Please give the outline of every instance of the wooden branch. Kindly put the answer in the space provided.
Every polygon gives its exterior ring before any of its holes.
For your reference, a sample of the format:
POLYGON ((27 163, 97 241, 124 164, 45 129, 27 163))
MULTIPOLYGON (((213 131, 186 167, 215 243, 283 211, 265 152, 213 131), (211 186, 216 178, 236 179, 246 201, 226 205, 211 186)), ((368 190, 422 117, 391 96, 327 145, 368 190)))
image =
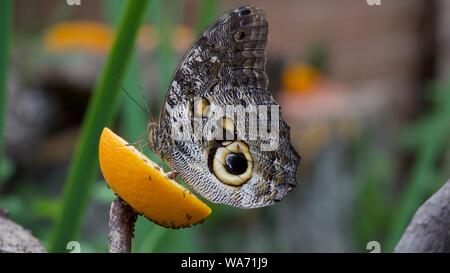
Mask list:
POLYGON ((450 252, 450 179, 444 186, 424 203, 417 211, 398 244, 395 249, 395 252, 450 252))
POLYGON ((134 232, 134 225, 137 219, 137 215, 133 209, 121 199, 118 198, 112 202, 110 211, 109 230, 110 228, 108 239, 109 237, 109 253, 130 253, 131 251, 132 240, 134 232))
POLYGON ((42 245, 39 240, 32 236, 30 232, 12 221, 7 217, 7 213, 0 209, 0 253, 45 253, 46 251, 42 245))

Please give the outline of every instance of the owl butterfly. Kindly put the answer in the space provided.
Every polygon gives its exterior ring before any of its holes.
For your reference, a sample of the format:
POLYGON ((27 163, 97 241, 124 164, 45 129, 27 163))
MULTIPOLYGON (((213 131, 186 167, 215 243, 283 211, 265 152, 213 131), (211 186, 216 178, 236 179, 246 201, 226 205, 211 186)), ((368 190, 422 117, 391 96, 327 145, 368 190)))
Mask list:
POLYGON ((290 129, 279 113, 279 107, 268 90, 268 80, 265 70, 266 57, 265 48, 267 42, 268 26, 263 10, 252 6, 246 6, 234 10, 222 16, 206 29, 193 44, 178 66, 166 96, 159 118, 159 123, 148 123, 149 146, 196 192, 210 201, 242 208, 256 208, 270 205, 280 200, 292 189, 296 186, 296 175, 300 159, 290 142, 290 129), (228 109, 235 109, 231 116, 228 109), (270 133, 266 128, 270 124, 270 133))

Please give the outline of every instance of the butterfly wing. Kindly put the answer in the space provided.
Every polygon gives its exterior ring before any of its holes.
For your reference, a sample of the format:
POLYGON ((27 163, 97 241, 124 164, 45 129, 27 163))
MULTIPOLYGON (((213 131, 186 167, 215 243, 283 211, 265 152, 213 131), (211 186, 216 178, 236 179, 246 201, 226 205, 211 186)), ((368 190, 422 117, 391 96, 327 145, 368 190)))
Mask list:
MULTIPOLYGON (((267 152, 260 149, 263 142, 257 135, 253 140, 239 141, 242 145, 234 144, 228 147, 226 142, 200 138, 194 134, 195 128, 203 128, 208 119, 200 115, 200 125, 191 123, 198 107, 198 97, 201 105, 205 100, 215 114, 224 115, 224 109, 229 105, 247 106, 252 105, 278 106, 268 90, 268 80, 265 70, 265 47, 267 43, 268 25, 263 10, 252 6, 245 6, 234 10, 221 17, 205 30, 193 44, 181 61, 172 79, 160 116, 160 123, 149 127, 149 144, 194 191, 211 201, 246 208, 265 206, 282 199, 296 184, 296 173, 300 159, 290 143, 289 128, 281 118, 276 130, 279 141, 276 149, 267 152), (247 150, 247 154, 240 153, 235 161, 239 163, 243 157, 248 163, 242 162, 251 169, 249 178, 242 178, 244 173, 231 178, 224 175, 227 184, 222 182, 216 168, 221 168, 215 161, 226 162, 219 156, 228 156, 230 150, 236 149, 247 150), (183 130, 172 130, 180 124, 191 126, 189 130, 182 126, 183 130), (174 135, 174 131, 178 131, 178 135, 174 135)), ((241 120, 233 119, 237 129, 240 121, 249 125, 249 117, 245 116, 241 120)), ((257 119, 270 123, 271 118, 257 114, 257 119)), ((210 137, 214 132, 201 129, 201 133, 210 137)))

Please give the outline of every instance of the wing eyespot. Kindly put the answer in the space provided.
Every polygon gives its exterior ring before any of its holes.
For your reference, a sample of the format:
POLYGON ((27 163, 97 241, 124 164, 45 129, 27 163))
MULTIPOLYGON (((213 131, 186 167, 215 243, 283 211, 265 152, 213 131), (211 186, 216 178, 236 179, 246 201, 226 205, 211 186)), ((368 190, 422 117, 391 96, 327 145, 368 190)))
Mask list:
POLYGON ((235 41, 237 42, 241 42, 245 39, 246 35, 246 33, 245 32, 241 30, 241 31, 236 32, 234 36, 235 41))
POLYGON ((232 186, 241 186, 251 179, 253 171, 253 159, 247 144, 241 141, 235 141, 233 142, 228 141, 222 142, 222 146, 210 150, 208 161, 209 161, 210 172, 222 183, 232 186))

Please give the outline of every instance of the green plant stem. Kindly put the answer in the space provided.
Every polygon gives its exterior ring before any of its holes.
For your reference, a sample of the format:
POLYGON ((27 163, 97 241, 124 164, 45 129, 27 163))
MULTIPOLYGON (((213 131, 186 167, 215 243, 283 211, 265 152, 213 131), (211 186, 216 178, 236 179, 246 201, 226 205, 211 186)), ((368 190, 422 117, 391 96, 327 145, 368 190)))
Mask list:
POLYGON ((71 163, 66 181, 64 186, 62 212, 56 223, 50 242, 49 248, 50 252, 64 252, 69 241, 76 240, 80 231, 84 214, 86 210, 90 195, 90 188, 98 174, 98 141, 103 128, 111 124, 117 111, 118 106, 121 80, 124 76, 131 57, 136 36, 147 7, 148 1, 144 0, 139 1, 129 0, 119 22, 114 44, 104 66, 88 108, 82 127, 80 139, 71 163))
MULTIPOLYGON (((131 99, 127 97, 124 99, 122 112, 121 131, 123 133, 123 137, 131 142, 140 141, 138 138, 142 137, 142 133, 146 132, 148 118, 147 113, 143 112, 141 108, 131 99)), ((143 106, 146 102, 140 102, 145 99, 141 93, 143 90, 136 91, 140 86, 138 85, 140 78, 140 68, 138 62, 138 57, 135 53, 131 58, 128 68, 123 81, 124 87, 133 98, 143 106)), ((103 0, 102 5, 109 22, 115 25, 117 24, 117 19, 125 3, 121 0, 103 0)))
POLYGON ((12 36, 12 24, 13 4, 12 0, 4 0, 0 2, 0 184, 5 177, 6 168, 7 164, 4 152, 4 131, 6 108, 7 104, 8 84, 9 75, 8 70, 10 63, 10 52, 12 36))

